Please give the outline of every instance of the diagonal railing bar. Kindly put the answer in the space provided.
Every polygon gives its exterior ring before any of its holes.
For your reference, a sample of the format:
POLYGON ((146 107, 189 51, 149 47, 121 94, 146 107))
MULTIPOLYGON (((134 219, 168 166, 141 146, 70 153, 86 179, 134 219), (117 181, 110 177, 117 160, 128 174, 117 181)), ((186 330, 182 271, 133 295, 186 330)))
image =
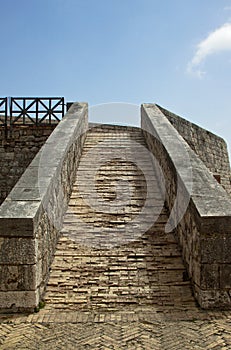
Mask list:
POLYGON ((22 110, 23 109, 22 106, 20 106, 15 100, 14 103, 18 108, 22 110))
POLYGON ((53 120, 54 121, 59 121, 63 118, 64 114, 64 106, 65 106, 63 97, 49 97, 39 98, 27 97, 23 98, 19 97, 12 97, 10 104, 10 125, 18 124, 18 123, 27 125, 31 123, 36 125, 41 124, 44 122, 51 124, 53 120))
POLYGON ((52 120, 55 120, 60 121, 60 120, 55 114, 51 113, 52 114, 47 113, 37 122, 41 124, 43 120, 45 120, 49 115, 49 119, 52 115, 55 119, 52 120))
MULTIPOLYGON (((62 104, 61 103, 60 101, 56 103, 52 108, 53 109, 54 109, 62 104)), ((62 105, 63 107, 64 102, 63 100, 62 105)))
MULTIPOLYGON (((18 108, 18 110, 16 111, 18 115, 15 118, 14 113, 16 112, 12 111, 11 112, 11 117, 10 115, 11 120, 11 124, 16 124, 17 121, 21 119, 22 116, 25 122, 25 117, 29 118, 34 125, 35 123, 35 122, 27 112, 29 112, 29 109, 34 105, 35 101, 32 101, 27 107, 26 105, 26 101, 23 101, 23 106, 20 105, 16 102, 18 101, 13 100, 12 102, 12 106, 11 111, 14 103, 18 108)), ((35 113, 34 111, 30 111, 30 113, 35 113)))
POLYGON ((3 127, 5 131, 5 138, 8 139, 8 133, 14 125, 30 125, 57 124, 64 116, 66 103, 65 105, 64 97, 4 97, 0 98, 0 127, 3 127), (9 116, 7 115, 9 110, 9 116))
POLYGON ((24 108, 27 110, 28 110, 38 101, 36 99, 30 103, 27 107, 24 108))
MULTIPOLYGON (((64 104, 64 100, 60 101, 60 99, 52 108, 51 103, 53 101, 49 101, 49 107, 46 105, 45 105, 43 101, 39 101, 40 104, 43 105, 43 106, 46 110, 49 109, 53 110, 60 106, 63 106, 64 104)), ((58 110, 55 112, 60 112, 61 114, 62 110, 58 110)), ((54 97, 53 100, 55 100, 54 97)))
POLYGON ((49 107, 41 100, 37 101, 45 108, 46 111, 49 107))
POLYGON ((0 125, 1 125, 5 126, 7 122, 7 97, 3 97, 5 98, 0 98, 0 125))
MULTIPOLYGON (((59 121, 60 119, 58 116, 58 114, 64 115, 64 98, 59 99, 57 103, 56 101, 56 104, 52 106, 52 102, 53 102, 57 99, 53 98, 52 101, 50 98, 49 102, 49 106, 45 105, 43 101, 39 101, 40 104, 45 108, 46 108, 46 112, 45 115, 44 114, 42 118, 40 118, 39 123, 40 123, 48 117, 49 117, 49 123, 53 122, 52 121, 52 120, 56 120, 59 121), (57 109, 61 107, 63 109, 57 109), (53 119, 52 118, 53 116, 53 119)), ((41 111, 38 113, 44 113, 45 111, 41 111)))

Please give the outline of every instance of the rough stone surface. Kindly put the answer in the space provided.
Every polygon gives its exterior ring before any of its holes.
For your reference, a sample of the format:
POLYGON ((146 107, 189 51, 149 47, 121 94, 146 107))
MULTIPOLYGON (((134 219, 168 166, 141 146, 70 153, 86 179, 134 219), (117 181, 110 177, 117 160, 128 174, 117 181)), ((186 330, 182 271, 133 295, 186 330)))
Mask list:
POLYGON ((200 158, 212 173, 217 180, 226 190, 231 195, 231 176, 230 165, 226 142, 220 137, 198 126, 159 106, 158 106, 163 113, 184 139, 200 158))
MULTIPOLYGON (((97 127, 88 133, 88 139, 84 144, 87 121, 87 110, 84 104, 74 104, 64 119, 51 135, 18 182, 0 208, 0 253, 1 297, 7 299, 4 309, 10 306, 10 296, 30 292, 36 302, 42 298, 63 220, 63 216, 69 203, 62 233, 63 244, 62 249, 70 254, 66 260, 67 277, 60 267, 60 258, 56 266, 59 279, 63 275, 68 280, 63 282, 64 294, 60 295, 60 287, 52 289, 52 276, 49 285, 51 297, 48 301, 55 299, 62 310, 66 304, 73 305, 80 303, 85 308, 110 308, 117 310, 118 305, 124 307, 129 304, 143 305, 148 301, 158 300, 175 305, 178 296, 173 293, 173 300, 165 295, 165 280, 176 281, 180 275, 189 287, 187 273, 191 279, 196 299, 203 308, 220 307, 230 307, 230 285, 231 211, 230 198, 196 154, 182 138, 157 106, 145 105, 142 109, 142 126, 147 143, 151 152, 147 153, 145 143, 140 130, 136 128, 108 126, 97 127), (185 265, 174 267, 176 274, 160 273, 161 268, 166 262, 174 265, 169 258, 174 258, 173 252, 166 261, 166 251, 171 249, 175 233, 180 244, 185 265), (74 243, 74 251, 78 251, 77 260, 83 261, 83 273, 79 281, 81 288, 77 288, 70 275, 74 265, 72 257, 76 256, 72 250, 74 243), (166 243, 163 258, 149 265, 151 255, 155 255, 166 243), (128 259, 131 255, 138 262, 133 275, 128 267, 128 259), (94 276, 88 265, 102 266, 103 275, 94 276), (150 297, 156 282, 161 282, 161 286, 154 298, 150 297), (153 233, 157 239, 163 236, 167 241, 160 244, 152 241, 153 233), (150 265, 155 284, 144 270, 149 270, 150 265), (108 259, 107 250, 115 254, 115 260, 108 259), (179 221, 176 230, 170 230, 171 224, 179 221), (156 228, 153 224, 155 216, 160 218, 156 228), (162 171, 165 178, 165 184, 161 181, 162 171), (165 208, 163 213, 158 209, 161 205, 165 208), (135 285, 129 284, 131 275, 135 285), (83 145, 84 153, 79 164, 83 145), (147 242, 152 252, 147 252, 147 242), (77 178, 74 176, 79 165, 77 178), (150 154, 155 154, 156 162, 150 154), (158 170, 158 161, 162 170, 158 170), (168 207, 172 213, 168 216, 168 207), (180 217, 182 210, 185 216, 180 217), (94 192, 90 185, 94 184, 94 192), (127 299, 122 295, 130 295, 127 299)), ((21 297, 11 302, 12 310, 21 309, 21 297)), ((22 306, 30 308, 31 302, 22 306)), ((13 157, 7 154, 8 160, 13 157)))
POLYGON ((192 279, 195 295, 202 308, 223 307, 230 307, 230 295, 229 282, 221 283, 222 277, 227 276, 224 271, 224 263, 227 270, 230 263, 229 254, 226 252, 231 250, 230 240, 231 214, 231 207, 230 198, 226 191, 218 184, 206 167, 191 149, 178 134, 158 107, 154 105, 144 105, 142 111, 142 127, 149 148, 157 158, 160 163, 165 176, 166 199, 171 212, 173 222, 178 223, 176 233, 182 249, 182 255, 186 265, 190 278, 192 279), (213 264, 208 264, 208 255, 213 264), (187 196, 189 201, 185 203, 187 196), (179 216, 182 212, 184 216, 179 216))
MULTIPOLYGON (((146 146, 140 129, 124 127, 101 126, 93 129, 87 134, 72 193, 52 266, 45 299, 46 303, 53 308, 63 310, 94 310, 115 311, 123 309, 132 311, 136 307, 160 309, 167 304, 171 309, 184 307, 185 303, 194 306, 195 302, 193 298, 190 283, 187 279, 187 274, 181 258, 181 254, 173 233, 165 234, 164 229, 168 216, 168 211, 164 204, 157 177, 151 161, 151 155, 138 146, 135 157, 138 165, 140 159, 145 165, 143 172, 130 160, 129 153, 133 153, 134 141, 140 145, 146 146), (95 178, 100 201, 104 204, 104 211, 92 207, 81 189, 87 179, 78 177, 83 170, 88 168, 88 175, 95 170, 90 166, 95 161, 94 154, 90 150, 99 148, 103 159, 107 158, 107 162, 99 169, 95 178), (130 189, 130 201, 126 200, 122 210, 114 203, 118 189, 115 184, 122 179, 130 189), (147 192, 145 182, 144 173, 149 173, 152 186, 151 198, 153 203, 147 210, 151 217, 146 216, 143 223, 140 213, 145 205, 147 192), (150 219, 150 227, 142 232, 142 226, 150 219), (120 147, 121 158, 118 158, 117 148, 120 147)), ((92 191, 89 192, 92 200, 92 191)))
POLYGON ((0 343, 1 349, 30 349, 35 350, 39 349, 43 350, 50 349, 76 349, 80 350, 87 349, 97 350, 106 349, 135 350, 133 349, 152 350, 167 350, 171 349, 175 350, 186 349, 229 350, 231 345, 231 335, 230 331, 231 315, 226 313, 222 314, 207 314, 200 312, 192 312, 171 314, 166 306, 165 313, 159 314, 150 309, 139 313, 122 311, 117 313, 109 313, 53 312, 41 310, 38 314, 20 317, 7 317, 0 325, 0 343))
MULTIPOLYGON (((130 243, 113 246, 108 231, 100 248, 95 246, 94 235, 98 235, 98 243, 103 241, 99 237, 106 233, 106 227, 118 232, 122 224, 127 225, 143 207, 145 201, 143 197, 146 192, 143 175, 136 166, 129 161, 120 161, 117 157, 116 162, 111 162, 100 168, 96 181, 101 198, 107 205, 112 204, 115 199, 115 182, 119 179, 127 177, 127 182, 132 190, 132 201, 126 205, 126 212, 117 214, 115 221, 115 212, 96 213, 82 197, 76 179, 66 215, 63 229, 58 244, 45 297, 46 305, 37 313, 18 315, 0 315, 0 349, 125 349, 177 350, 186 349, 219 349, 229 350, 231 346, 231 311, 202 310, 195 301, 174 233, 165 233, 164 229, 169 213, 165 205, 158 220, 149 231, 134 238, 130 231, 130 243), (88 231, 81 238, 81 222, 91 222, 93 235, 88 231), (77 224, 77 216, 82 219, 77 224)), ((91 131, 87 137, 83 155, 101 141, 109 137, 111 145, 123 141, 124 145, 121 149, 121 156, 128 152, 132 142, 130 136, 140 142, 142 138, 138 129, 129 129, 110 127, 97 132, 91 131)), ((152 170, 152 176, 155 198, 157 205, 162 197, 155 172, 152 170)), ((87 164, 87 160, 83 157, 78 169, 81 173, 87 164)), ((108 156, 113 158, 113 147, 107 147, 108 156)), ((150 160, 146 164, 150 168, 150 160)), ((137 153, 137 158, 142 155, 137 153)))
POLYGON ((54 123, 50 125, 34 126, 28 126, 18 125, 9 130, 7 139, 5 136, 5 132, 4 127, 0 128, 0 204, 2 203, 35 156, 45 142, 56 126, 54 123))
POLYGON ((10 308, 13 312, 36 307, 44 292, 49 274, 49 270, 54 254, 66 207, 69 200, 77 167, 85 137, 84 133, 87 126, 87 106, 83 104, 74 104, 65 117, 51 135, 1 206, 0 211, 0 272, 1 276, 0 291, 0 296, 3 301, 4 297, 6 302, 0 303, 2 309, 10 308), (29 293, 30 299, 22 298, 29 293))

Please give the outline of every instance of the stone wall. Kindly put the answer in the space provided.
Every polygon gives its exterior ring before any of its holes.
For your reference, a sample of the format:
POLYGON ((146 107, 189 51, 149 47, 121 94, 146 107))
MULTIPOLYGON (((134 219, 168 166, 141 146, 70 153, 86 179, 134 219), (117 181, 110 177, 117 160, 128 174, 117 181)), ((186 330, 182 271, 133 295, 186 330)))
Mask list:
POLYGON ((216 179, 227 191, 231 196, 231 175, 229 158, 226 144, 224 140, 220 137, 170 112, 162 107, 158 106, 158 107, 180 134, 213 174, 216 179))
POLYGON ((75 103, 50 136, 3 203, 0 207, 0 307, 2 311, 14 312, 28 310, 32 310, 36 307, 43 296, 49 275, 49 271, 62 223, 63 218, 70 196, 75 175, 82 150, 88 123, 88 113, 86 104, 75 103))
POLYGON ((145 103, 142 107, 141 126, 149 148, 160 163, 165 179, 165 197, 171 213, 169 221, 165 232, 174 231, 181 247, 184 261, 191 279, 196 299, 202 308, 231 307, 230 291, 231 287, 231 204, 229 195, 215 179, 204 164, 184 140, 157 106, 145 103))
POLYGON ((15 125, 12 129, 8 126, 7 138, 5 135, 5 127, 0 127, 0 204, 2 203, 23 173, 47 139, 57 124, 53 125, 31 126, 15 125))

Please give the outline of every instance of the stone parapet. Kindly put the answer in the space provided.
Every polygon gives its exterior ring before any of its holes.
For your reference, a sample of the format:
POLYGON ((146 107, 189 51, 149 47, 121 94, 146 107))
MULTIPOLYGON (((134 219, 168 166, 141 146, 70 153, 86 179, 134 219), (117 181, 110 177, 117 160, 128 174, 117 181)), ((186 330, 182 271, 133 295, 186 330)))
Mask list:
POLYGON ((47 139, 57 125, 58 124, 36 125, 15 125, 12 127, 8 126, 7 135, 6 137, 5 127, 0 127, 0 204, 1 204, 15 185, 21 176, 47 139))
POLYGON ((149 148, 159 162, 165 177, 165 194, 167 203, 171 212, 169 225, 165 227, 168 232, 170 227, 175 228, 175 232, 181 247, 183 258, 192 282, 195 296, 201 307, 206 309, 215 307, 224 308, 231 306, 230 292, 231 288, 231 260, 230 256, 231 246, 231 204, 230 197, 220 184, 214 179, 213 175, 180 135, 157 106, 152 104, 143 104, 141 112, 141 125, 149 148))
POLYGON ((225 188, 227 192, 231 195, 231 176, 230 165, 226 142, 220 137, 202 128, 159 106, 158 107, 167 118, 174 127, 194 151, 204 163, 207 167, 213 174, 217 181, 225 188))
POLYGON ((0 310, 14 311, 31 310, 37 306, 43 295, 49 275, 49 271, 62 223, 63 216, 66 210, 86 134, 88 123, 88 109, 86 103, 74 103, 65 116, 50 136, 0 207, 0 310))

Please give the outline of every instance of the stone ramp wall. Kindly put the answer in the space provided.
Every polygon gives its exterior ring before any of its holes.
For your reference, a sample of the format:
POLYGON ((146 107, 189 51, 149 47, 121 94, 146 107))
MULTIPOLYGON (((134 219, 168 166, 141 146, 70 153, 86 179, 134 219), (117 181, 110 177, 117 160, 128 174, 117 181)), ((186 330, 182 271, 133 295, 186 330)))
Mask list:
POLYGON ((5 135, 5 128, 0 126, 0 204, 2 203, 19 179, 30 163, 41 148, 49 136, 57 125, 51 124, 52 125, 32 126, 14 125, 13 128, 8 127, 7 138, 5 135))
POLYGON ((51 264, 60 230, 62 226, 62 221, 72 189, 75 174, 81 154, 88 122, 87 104, 75 103, 47 140, 44 145, 0 207, 0 307, 2 311, 14 312, 25 310, 32 310, 37 306, 43 295, 49 275, 49 268, 51 264))
POLYGON ((165 196, 171 212, 169 225, 165 226, 167 232, 177 226, 175 231, 182 250, 182 255, 191 279, 196 299, 202 308, 231 307, 230 291, 231 287, 231 214, 231 204, 229 195, 217 182, 204 164, 184 140, 157 106, 152 104, 144 104, 142 108, 141 124, 148 146, 159 162, 165 177, 165 196))
POLYGON ((213 174, 219 183, 225 188, 227 192, 231 195, 231 176, 230 165, 226 142, 220 137, 194 124, 163 108, 159 106, 158 107, 189 145, 195 152, 213 174))

